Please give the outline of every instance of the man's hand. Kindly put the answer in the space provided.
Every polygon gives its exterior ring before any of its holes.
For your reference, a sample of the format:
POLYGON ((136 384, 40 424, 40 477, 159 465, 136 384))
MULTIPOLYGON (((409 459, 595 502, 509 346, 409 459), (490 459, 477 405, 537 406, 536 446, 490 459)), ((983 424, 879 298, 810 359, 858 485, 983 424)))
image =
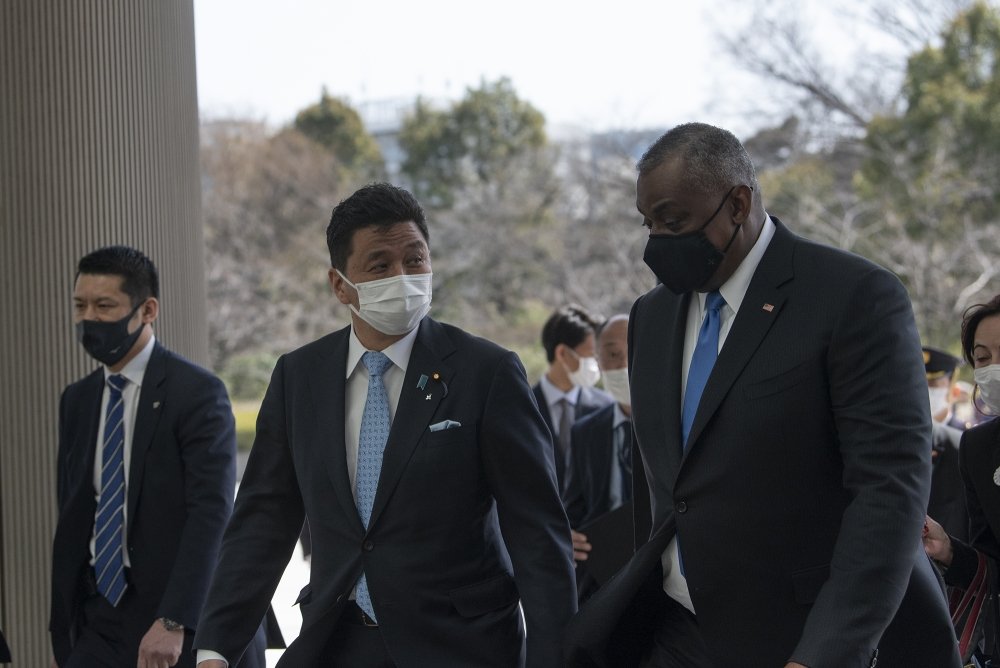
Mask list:
POLYGON ((169 668, 177 663, 181 655, 184 637, 183 629, 168 631, 157 619, 143 637, 139 647, 138 668, 169 668))
POLYGON ((922 539, 925 552, 930 558, 947 566, 950 566, 954 554, 950 538, 941 525, 937 522, 928 516, 925 516, 925 521, 922 533, 922 539))
POLYGON ((591 544, 587 540, 586 535, 576 531, 571 530, 572 539, 575 561, 586 561, 592 548, 591 544))

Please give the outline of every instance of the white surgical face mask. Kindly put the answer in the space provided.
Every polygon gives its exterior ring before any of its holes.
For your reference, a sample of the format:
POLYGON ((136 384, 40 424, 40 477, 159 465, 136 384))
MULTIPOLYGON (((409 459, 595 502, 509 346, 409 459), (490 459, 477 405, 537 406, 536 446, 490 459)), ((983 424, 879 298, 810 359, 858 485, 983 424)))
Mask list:
POLYGON ((618 369, 606 370, 603 373, 603 382, 604 388, 614 399, 618 403, 626 406, 630 406, 630 387, 627 367, 618 369))
POLYGON ((575 385, 582 387, 589 388, 594 387, 601 377, 601 373, 596 358, 592 357, 583 357, 571 350, 577 358, 579 363, 576 371, 570 371, 568 375, 571 382, 575 385))
POLYGON ((949 408, 950 404, 948 399, 950 387, 928 387, 931 415, 933 416, 949 408))
POLYGON ((400 335, 411 331, 429 311, 432 298, 432 273, 412 274, 403 274, 387 278, 354 284, 349 281, 344 274, 337 270, 341 278, 358 293, 359 307, 350 306, 351 310, 359 317, 380 332, 389 335, 400 335))
POLYGON ((982 401, 989 410, 991 415, 1000 415, 1000 364, 995 364, 984 367, 974 369, 974 379, 979 388, 980 396, 982 401))

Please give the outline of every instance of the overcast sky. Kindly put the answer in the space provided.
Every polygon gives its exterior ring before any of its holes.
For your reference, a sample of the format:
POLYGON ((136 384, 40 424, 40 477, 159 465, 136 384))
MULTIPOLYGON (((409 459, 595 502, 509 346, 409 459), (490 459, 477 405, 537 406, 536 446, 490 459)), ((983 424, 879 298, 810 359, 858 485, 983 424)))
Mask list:
MULTIPOLYGON (((550 127, 567 125, 588 129, 663 127, 689 120, 705 120, 747 133, 756 122, 741 111, 748 96, 761 101, 767 93, 725 53, 715 33, 716 26, 738 27, 740 16, 733 16, 733 1, 617 0, 594 2, 551 0, 507 0, 503 3, 448 0, 378 0, 194 0, 200 105, 204 115, 256 117, 277 126, 289 122, 298 110, 318 100, 322 88, 353 103, 412 98, 419 94, 436 99, 459 99, 467 87, 503 76, 509 77, 519 95, 544 112, 550 127)), ((847 40, 832 37, 829 48, 842 48, 847 40)), ((756 48, 767 48, 763 37, 756 48)))

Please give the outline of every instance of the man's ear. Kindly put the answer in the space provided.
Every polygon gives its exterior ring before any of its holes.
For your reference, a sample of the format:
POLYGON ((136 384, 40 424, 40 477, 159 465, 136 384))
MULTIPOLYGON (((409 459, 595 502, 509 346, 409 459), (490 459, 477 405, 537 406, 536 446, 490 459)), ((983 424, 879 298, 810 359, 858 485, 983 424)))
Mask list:
POLYGON ((328 278, 331 289, 333 293, 342 304, 348 305, 352 304, 351 293, 352 291, 350 287, 340 274, 335 268, 331 267, 328 271, 328 278))
POLYGON ((748 220, 751 214, 753 203, 753 189, 745 185, 740 185, 735 188, 730 199, 733 222, 737 225, 741 225, 748 220))
POLYGON ((144 324, 153 323, 158 317, 159 304, 157 299, 153 297, 150 297, 141 305, 139 311, 141 318, 141 322, 144 324))

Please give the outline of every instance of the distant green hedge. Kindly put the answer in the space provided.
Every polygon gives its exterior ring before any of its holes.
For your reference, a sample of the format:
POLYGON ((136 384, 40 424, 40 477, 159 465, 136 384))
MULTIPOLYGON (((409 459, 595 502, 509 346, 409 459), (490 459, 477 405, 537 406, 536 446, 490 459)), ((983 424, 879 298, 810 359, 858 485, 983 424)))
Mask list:
POLYGON ((236 425, 236 432, 237 446, 240 451, 249 451, 252 446, 255 435, 255 425, 260 406, 258 402, 240 402, 238 401, 233 404, 233 409, 236 425))

